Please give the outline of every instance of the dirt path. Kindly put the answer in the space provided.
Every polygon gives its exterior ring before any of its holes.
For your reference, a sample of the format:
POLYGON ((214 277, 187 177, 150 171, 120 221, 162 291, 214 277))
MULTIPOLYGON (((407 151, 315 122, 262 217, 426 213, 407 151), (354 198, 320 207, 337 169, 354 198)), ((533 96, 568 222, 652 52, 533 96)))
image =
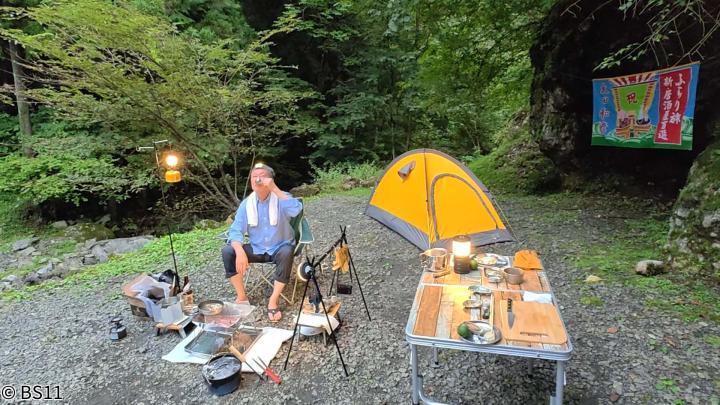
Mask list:
MULTIPOLYGON (((256 385, 254 377, 246 378, 241 389, 226 398, 211 397, 201 379, 200 366, 169 363, 159 359, 181 340, 177 335, 155 336, 150 324, 132 319, 118 289, 130 276, 102 283, 93 290, 56 290, 23 302, 0 305, 0 381, 2 385, 39 384, 60 386, 61 395, 67 403, 252 403, 393 404, 410 402, 409 356, 404 337, 405 323, 418 281, 417 250, 397 235, 363 215, 365 199, 353 197, 328 197, 310 202, 306 211, 316 237, 316 252, 323 250, 337 237, 339 224, 348 225, 353 258, 358 268, 373 320, 368 322, 357 290, 344 303, 340 346, 352 376, 344 377, 333 345, 323 346, 320 341, 304 341, 293 348, 289 369, 283 373, 283 386, 256 385), (117 344, 108 339, 107 316, 121 312, 127 321, 129 336, 117 344)), ((553 207, 540 206, 531 199, 506 199, 501 203, 521 242, 493 247, 492 251, 508 254, 523 246, 538 250, 542 254, 576 350, 567 368, 566 403, 609 403, 612 391, 619 393, 618 403, 712 403, 717 403, 720 380, 720 354, 703 337, 720 334, 719 326, 702 322, 687 323, 642 305, 644 299, 617 285, 597 285, 592 292, 602 300, 600 307, 580 304, 580 288, 586 272, 572 267, 567 257, 577 253, 580 240, 603 241, 624 230, 622 221, 607 218, 604 207, 583 203, 572 209, 572 215, 557 214, 553 207)), ((553 388, 554 364, 536 360, 532 375, 528 375, 526 360, 448 351, 440 351, 441 368, 425 368, 425 391, 439 400, 454 403, 545 403, 553 388)), ((199 298, 232 298, 231 290, 224 280, 219 257, 207 257, 207 265, 191 273, 199 298)), ((272 366, 281 370, 288 345, 284 345, 272 366)), ((253 301, 264 307, 265 299, 257 295, 253 301)), ((289 328, 288 310, 281 325, 289 328)), ((428 362, 428 353, 421 350, 421 360, 428 362)), ((266 323, 261 315, 258 325, 266 323)), ((206 241, 219 246, 218 240, 206 241)))

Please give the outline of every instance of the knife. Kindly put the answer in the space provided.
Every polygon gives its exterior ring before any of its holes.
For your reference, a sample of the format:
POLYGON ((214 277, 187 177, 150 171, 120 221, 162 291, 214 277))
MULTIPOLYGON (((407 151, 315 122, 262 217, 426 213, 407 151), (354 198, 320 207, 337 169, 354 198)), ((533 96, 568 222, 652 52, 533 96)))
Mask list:
POLYGON ((514 322, 514 314, 512 311, 512 299, 507 298, 507 308, 508 324, 511 329, 512 329, 514 322))

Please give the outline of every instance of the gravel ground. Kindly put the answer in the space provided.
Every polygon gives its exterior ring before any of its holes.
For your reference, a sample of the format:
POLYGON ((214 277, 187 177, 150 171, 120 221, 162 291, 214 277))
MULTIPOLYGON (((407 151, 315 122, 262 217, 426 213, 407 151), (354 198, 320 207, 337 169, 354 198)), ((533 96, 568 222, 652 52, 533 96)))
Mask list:
MULTIPOLYGON (((418 280, 417 250, 400 237, 363 215, 365 198, 338 196, 309 201, 307 214, 316 237, 314 252, 321 253, 338 235, 338 225, 347 225, 352 255, 359 272, 372 317, 369 322, 356 287, 342 305, 343 323, 338 340, 351 377, 345 379, 334 345, 323 346, 321 340, 308 340, 294 346, 287 371, 282 371, 283 385, 259 384, 247 373, 241 388, 230 396, 219 398, 211 396, 202 382, 199 365, 173 364, 160 359, 181 339, 176 333, 156 337, 150 323, 132 319, 126 303, 119 295, 120 286, 131 277, 116 278, 92 290, 66 289, 40 293, 30 301, 0 304, 0 384, 18 387, 22 384, 59 385, 65 403, 264 403, 271 404, 302 403, 342 404, 410 403, 409 351, 403 333, 418 280), (118 343, 108 340, 108 315, 118 313, 125 317, 129 336, 118 343)), ((520 241, 487 249, 506 255, 526 246, 542 253, 575 349, 567 368, 566 403, 717 403, 720 384, 720 353, 703 339, 706 335, 720 335, 719 325, 700 322, 687 323, 644 306, 643 299, 617 285, 594 284, 592 293, 603 300, 603 306, 583 306, 579 302, 585 271, 571 267, 568 257, 577 252, 577 240, 604 240, 623 230, 623 221, 606 217, 606 207, 574 209, 566 218, 525 198, 501 201, 520 241)), ((443 402, 473 404, 545 403, 554 386, 554 363, 536 360, 529 369, 527 360, 452 351, 440 351, 440 368, 428 368, 429 351, 420 350, 426 393, 443 402)), ((219 256, 208 257, 206 266, 191 272, 197 299, 232 298, 232 290, 225 281, 219 256)), ((271 366, 281 370, 288 347, 286 343, 271 366)), ((288 320, 297 307, 286 309, 281 327, 290 328, 288 320)), ((267 302, 259 294, 253 301, 263 307, 267 302)), ((266 324, 264 314, 259 314, 258 325, 266 324)))

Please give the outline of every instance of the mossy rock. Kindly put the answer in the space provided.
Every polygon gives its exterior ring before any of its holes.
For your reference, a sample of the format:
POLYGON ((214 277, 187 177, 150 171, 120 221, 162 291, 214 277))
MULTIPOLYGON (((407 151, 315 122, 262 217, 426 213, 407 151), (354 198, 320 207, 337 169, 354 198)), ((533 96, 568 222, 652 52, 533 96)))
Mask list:
POLYGON ((468 166, 485 185, 493 192, 498 192, 528 194, 555 191, 559 188, 560 180, 559 172, 553 162, 541 152, 536 142, 531 138, 526 118, 520 117, 501 131, 499 136, 500 142, 498 146, 492 153, 482 156, 470 162, 468 166))
POLYGON ((720 141, 711 145, 700 154, 691 168, 685 187, 681 191, 673 209, 673 215, 671 220, 668 246, 673 267, 714 276, 720 278, 720 141))
POLYGON ((81 242, 92 239, 99 240, 113 239, 115 236, 112 230, 101 224, 91 223, 80 223, 68 227, 63 230, 63 236, 74 239, 79 242, 81 242))
POLYGON ((315 184, 303 184, 293 188, 289 192, 295 197, 304 197, 313 196, 319 194, 321 190, 319 185, 315 184))
POLYGON ((223 222, 216 221, 211 219, 201 219, 194 224, 193 229, 197 230, 199 229, 201 230, 214 229, 222 227, 225 225, 223 222))

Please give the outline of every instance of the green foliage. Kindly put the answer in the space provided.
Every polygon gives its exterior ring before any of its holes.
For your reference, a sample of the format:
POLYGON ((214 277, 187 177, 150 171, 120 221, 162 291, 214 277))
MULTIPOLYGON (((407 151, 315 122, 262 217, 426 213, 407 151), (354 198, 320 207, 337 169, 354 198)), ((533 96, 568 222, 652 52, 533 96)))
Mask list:
POLYGON ((19 146, 19 139, 18 141, 19 129, 18 119, 0 111, 0 157, 4 156, 18 150, 19 146))
POLYGON ((435 112, 447 122, 449 134, 457 139, 468 139, 476 149, 487 151, 492 144, 492 135, 497 132, 514 113, 528 105, 529 86, 532 76, 528 50, 534 38, 535 29, 544 16, 550 2, 544 1, 509 1, 501 2, 468 0, 460 1, 419 2, 417 8, 418 20, 422 22, 420 34, 426 44, 420 57, 419 83, 422 93, 422 104, 424 108, 435 112))
POLYGON ((580 297, 580 303, 586 306, 600 307, 604 306, 602 300, 598 297, 594 295, 589 294, 585 294, 580 297))
POLYGON ((320 194, 312 196, 306 197, 305 200, 306 202, 321 198, 328 197, 345 197, 362 198, 366 199, 370 197, 372 189, 368 187, 357 187, 349 190, 335 191, 325 191, 321 190, 320 194))
POLYGON ((465 156, 477 150, 489 151, 494 143, 493 136, 517 110, 527 106, 531 73, 528 52, 534 29, 548 7, 547 1, 514 1, 501 3, 486 1, 436 1, 432 2, 359 0, 355 1, 300 0, 287 6, 286 12, 276 23, 280 26, 290 26, 310 36, 321 51, 323 60, 337 61, 337 69, 324 85, 327 102, 321 107, 326 125, 319 130, 312 144, 315 151, 311 156, 315 162, 354 162, 388 160, 407 150, 418 147, 433 147, 465 156))
POLYGON ((685 320, 708 319, 715 322, 720 322, 720 295, 701 281, 696 281, 677 272, 651 277, 645 277, 633 274, 635 265, 640 260, 663 257, 662 247, 665 242, 669 224, 666 217, 651 217, 626 221, 627 231, 612 236, 609 241, 583 244, 580 254, 575 258, 575 264, 578 268, 589 269, 606 280, 623 284, 644 295, 647 305, 673 313, 685 320))
MULTIPOLYGON (((305 129, 295 127, 298 101, 313 94, 307 90, 297 91, 298 84, 276 67, 265 42, 273 33, 269 33, 241 49, 235 40, 201 40, 189 33, 179 33, 166 19, 143 13, 129 3, 82 0, 78 1, 59 1, 28 10, 25 16, 45 28, 45 32, 35 35, 12 29, 0 29, 3 38, 17 41, 36 58, 27 67, 41 77, 27 93, 28 98, 56 109, 65 119, 93 124, 102 123, 104 128, 138 135, 127 140, 143 145, 152 139, 169 139, 186 154, 185 179, 199 185, 220 204, 230 208, 237 205, 237 185, 234 180, 240 173, 225 173, 226 166, 238 171, 238 160, 268 150, 256 146, 274 147, 281 134, 291 134, 305 129)), ((5 10, 4 18, 14 18, 16 10, 5 10)))
POLYGON ((71 157, 52 157, 28 158, 18 155, 13 155, 0 161, 0 192, 17 192, 19 196, 35 203, 40 203, 47 200, 60 199, 78 204, 85 199, 85 195, 94 193, 106 198, 120 199, 124 194, 123 188, 125 184, 120 177, 120 171, 108 160, 77 160, 71 157), (112 180, 109 185, 106 179, 112 180))
POLYGON ((680 389, 674 379, 666 377, 662 377, 656 384, 655 389, 669 391, 675 394, 679 393, 680 389))
POLYGON ((720 336, 716 335, 708 335, 704 337, 704 341, 708 344, 713 348, 716 349, 720 349, 720 336))
MULTIPOLYGON (((114 2, 95 0, 47 2, 27 10, 4 8, 2 37, 19 42, 29 53, 28 77, 37 79, 28 92, 29 99, 56 109, 57 136, 40 146, 36 139, 18 139, 16 126, 0 127, 0 145, 26 142, 37 146, 37 163, 17 155, 6 161, 4 174, 26 164, 33 172, 17 173, 8 179, 3 189, 18 188, 35 203, 55 199, 80 203, 91 196, 118 201, 153 184, 150 158, 135 153, 135 147, 168 138, 186 154, 185 177, 228 209, 234 206, 244 170, 255 155, 272 160, 285 152, 285 146, 310 141, 310 163, 324 167, 329 163, 386 161, 414 147, 434 147, 459 156, 490 150, 498 139, 495 135, 514 112, 526 106, 531 72, 527 52, 536 26, 548 6, 546 1, 459 1, 299 0, 287 3, 285 12, 275 21, 273 32, 254 33, 249 27, 238 2, 227 0, 129 0, 114 2), (318 53, 300 77, 319 76, 316 87, 323 95, 317 98, 304 81, 289 77, 287 69, 278 67, 268 50, 273 34, 298 31, 318 53), (36 30, 11 29, 20 21, 40 28, 36 30), (87 147, 91 144, 107 146, 104 151, 87 147), (80 180, 69 176, 71 172, 83 173, 80 180)), ((527 183, 540 183, 546 172, 518 167, 527 183)), ((282 41, 298 41, 299 36, 286 35, 282 41)), ((19 152, 6 146, 0 153, 19 152)))
POLYGON ((643 57, 653 56, 658 67, 677 65, 684 61, 694 61, 702 58, 706 50, 705 45, 709 44, 716 40, 712 35, 720 26, 720 22, 714 14, 715 12, 710 5, 715 3, 702 0, 679 0, 675 1, 659 0, 640 1, 636 0, 622 0, 617 6, 613 3, 608 2, 600 6, 618 7, 627 17, 647 20, 646 24, 649 29, 646 36, 640 41, 625 44, 602 60, 594 69, 599 70, 612 68, 627 62, 633 62, 643 57), (684 29, 677 29, 680 25, 684 29))
POLYGON ((219 39, 235 39, 240 47, 249 44, 255 37, 255 33, 245 20, 241 4, 237 1, 227 0, 200 1, 195 0, 133 0, 132 2, 140 11, 160 17, 166 17, 181 31, 206 43, 219 39))
MULTIPOLYGON (((120 201, 126 198, 129 192, 140 189, 148 184, 150 177, 147 164, 135 165, 130 161, 121 167, 117 162, 125 143, 123 138, 117 133, 99 131, 88 126, 56 119, 46 109, 33 116, 34 126, 33 134, 29 136, 14 135, 22 144, 30 147, 36 156, 27 156, 16 150, 5 157, 0 157, 0 192, 13 193, 23 201, 39 204, 47 201, 58 200, 70 202, 79 205, 90 197, 99 197, 104 201, 111 200, 120 201)), ((0 116, 0 128, 7 128, 13 126, 13 130, 7 132, 17 131, 17 125, 12 125, 7 121, 18 122, 14 117, 0 116)))
POLYGON ((345 189, 344 185, 360 186, 367 187, 375 182, 383 171, 377 164, 367 162, 359 164, 348 163, 330 166, 324 169, 320 168, 315 168, 315 182, 323 192, 338 191, 345 189))
POLYGON ((527 121, 521 119, 520 123, 510 122, 497 134, 500 145, 490 153, 473 158, 467 165, 489 189, 495 193, 526 194, 552 191, 556 189, 559 183, 559 175, 553 163, 539 151, 536 143, 532 139, 529 133, 527 121))
MULTIPOLYGON (((17 240, 34 236, 42 238, 51 238, 57 236, 62 236, 60 231, 47 226, 41 226, 23 218, 23 212, 25 211, 26 205, 22 200, 17 198, 17 194, 0 192, 0 253, 9 252, 12 244, 17 240)), ((74 242, 64 241, 50 247, 51 253, 57 251, 55 254, 67 253, 70 248, 70 243, 74 246, 74 242)))

